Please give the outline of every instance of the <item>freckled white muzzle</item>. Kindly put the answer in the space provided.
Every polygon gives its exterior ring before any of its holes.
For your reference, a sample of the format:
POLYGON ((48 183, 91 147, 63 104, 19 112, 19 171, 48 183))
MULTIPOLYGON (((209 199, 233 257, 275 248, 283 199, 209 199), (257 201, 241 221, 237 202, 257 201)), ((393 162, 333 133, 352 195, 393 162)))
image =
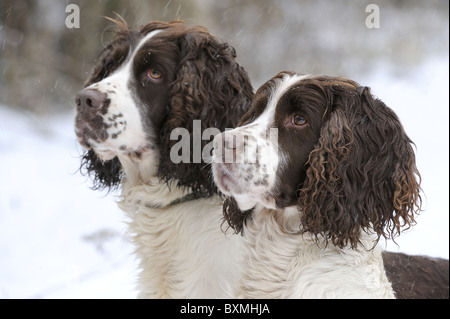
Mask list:
POLYGON ((276 181, 276 173, 279 161, 278 150, 278 130, 275 128, 268 129, 266 125, 260 125, 255 123, 224 132, 215 136, 212 168, 215 181, 220 190, 227 195, 250 202, 267 202, 271 197, 271 193, 276 181))

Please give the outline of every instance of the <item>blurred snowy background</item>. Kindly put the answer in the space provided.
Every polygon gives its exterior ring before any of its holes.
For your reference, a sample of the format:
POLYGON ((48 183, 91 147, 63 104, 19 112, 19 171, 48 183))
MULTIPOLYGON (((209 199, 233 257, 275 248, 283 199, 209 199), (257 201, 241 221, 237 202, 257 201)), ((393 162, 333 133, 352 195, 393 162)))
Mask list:
POLYGON ((397 243, 387 242, 385 246, 387 250, 448 258, 449 248, 449 1, 389 0, 290 1, 286 0, 225 0, 99 1, 1 0, 0 8, 0 298, 135 298, 136 262, 127 236, 124 215, 115 205, 116 193, 91 191, 89 179, 78 173, 81 148, 77 145, 73 131, 74 97, 91 71, 95 57, 111 38, 112 23, 103 18, 116 12, 125 18, 130 26, 139 26, 153 20, 167 21, 179 18, 191 25, 205 25, 215 35, 227 41, 236 48, 239 61, 248 71, 255 88, 280 71, 289 70, 306 73, 346 76, 372 88, 373 92, 398 114, 407 132, 417 146, 417 164, 422 176, 424 194, 424 211, 417 220, 419 224, 398 238, 397 243), (66 6, 72 2, 80 7, 80 28, 66 28, 66 6), (376 3, 380 10, 380 28, 368 28, 366 6, 376 3))

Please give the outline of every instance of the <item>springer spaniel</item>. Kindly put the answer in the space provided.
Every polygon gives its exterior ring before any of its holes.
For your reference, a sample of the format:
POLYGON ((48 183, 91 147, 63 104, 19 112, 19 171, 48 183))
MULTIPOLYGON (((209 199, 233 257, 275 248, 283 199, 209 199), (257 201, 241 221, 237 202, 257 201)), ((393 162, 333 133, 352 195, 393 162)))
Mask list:
POLYGON ((384 269, 381 248, 376 244, 381 237, 392 238, 415 223, 414 217, 420 210, 421 204, 419 175, 411 142, 394 112, 380 100, 373 97, 368 87, 363 87, 348 79, 323 76, 300 75, 289 72, 282 72, 263 85, 255 94, 251 108, 242 119, 241 127, 218 134, 214 140, 213 176, 220 190, 227 196, 224 206, 224 217, 230 227, 245 237, 245 256, 242 266, 244 272, 235 290, 237 297, 254 298, 394 298, 394 292, 384 269))
POLYGON ((129 29, 124 21, 114 21, 120 28, 114 40, 102 52, 99 60, 84 88, 76 97, 75 131, 79 142, 86 150, 82 162, 82 169, 92 176, 96 188, 121 187, 121 200, 119 205, 129 218, 129 230, 133 237, 142 270, 138 279, 139 297, 159 298, 214 298, 231 296, 233 283, 239 276, 239 263, 231 262, 239 256, 233 247, 240 244, 238 236, 224 236, 220 229, 223 201, 217 194, 208 165, 195 154, 197 149, 213 143, 203 136, 201 143, 193 137, 195 124, 202 130, 213 127, 219 131, 234 127, 250 105, 253 91, 246 72, 235 60, 235 50, 226 43, 220 41, 202 27, 189 27, 178 21, 168 23, 154 22, 135 30, 129 29), (180 136, 171 134, 180 128, 189 133, 188 143, 190 154, 180 163, 172 160, 171 151, 180 136))

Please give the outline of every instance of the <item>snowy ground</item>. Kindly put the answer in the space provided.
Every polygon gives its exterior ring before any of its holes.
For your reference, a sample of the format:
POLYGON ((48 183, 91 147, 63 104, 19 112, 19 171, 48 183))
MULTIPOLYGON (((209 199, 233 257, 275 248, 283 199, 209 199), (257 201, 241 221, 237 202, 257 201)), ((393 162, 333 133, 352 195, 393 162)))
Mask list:
MULTIPOLYGON (((89 181, 78 173, 80 148, 77 144, 73 132, 73 113, 62 116, 36 117, 30 114, 18 113, 0 104, 0 298, 133 298, 137 295, 134 287, 137 263, 132 254, 133 248, 126 237, 126 227, 123 214, 114 203, 114 195, 89 190, 89 181)), ((432 60, 404 75, 390 74, 389 69, 381 68, 382 72, 354 80, 372 87, 374 93, 397 112, 407 132, 417 146, 417 163, 423 179, 423 188, 426 196, 424 204, 425 211, 418 219, 418 225, 397 239, 398 247, 389 241, 387 250, 449 258, 449 64, 448 57, 432 60)))
POLYGON ((13 112, 5 107, 0 106, 0 165, 1 169, 0 196, 0 298, 123 298, 136 296, 134 289, 135 261, 131 254, 132 248, 125 236, 125 225, 123 221, 123 215, 114 202, 114 194, 108 194, 92 191, 86 178, 78 173, 80 149, 74 139, 72 115, 57 117, 36 118, 27 114, 13 112))

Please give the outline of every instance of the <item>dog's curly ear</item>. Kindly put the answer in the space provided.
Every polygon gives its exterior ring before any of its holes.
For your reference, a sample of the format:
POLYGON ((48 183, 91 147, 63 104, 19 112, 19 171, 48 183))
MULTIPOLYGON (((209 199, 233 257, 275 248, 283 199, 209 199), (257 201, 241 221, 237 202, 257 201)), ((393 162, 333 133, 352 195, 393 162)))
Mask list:
POLYGON ((89 175, 92 179, 93 184, 92 189, 113 189, 119 186, 122 180, 122 167, 117 157, 113 158, 112 160, 104 161, 100 160, 93 150, 88 150, 82 155, 80 170, 82 174, 89 175))
POLYGON ((299 206, 302 211, 302 226, 305 232, 310 232, 316 236, 323 236, 341 248, 348 245, 356 249, 362 231, 375 232, 378 237, 393 238, 399 234, 403 228, 408 228, 415 223, 414 215, 421 211, 420 176, 415 163, 415 158, 412 142, 406 134, 396 114, 380 100, 373 97, 366 86, 353 89, 339 89, 333 88, 334 92, 329 92, 333 105, 330 106, 331 112, 322 127, 319 142, 310 155, 305 183, 300 191, 299 206))
POLYGON ((171 84, 168 117, 160 136, 160 144, 161 156, 159 170, 159 175, 163 180, 178 179, 178 185, 191 187, 195 192, 203 196, 211 195, 217 191, 212 179, 209 165, 201 158, 200 162, 194 159, 194 153, 212 141, 213 136, 195 136, 201 139, 201 146, 194 149, 193 133, 194 120, 199 120, 201 132, 208 128, 215 128, 223 132, 227 128, 234 128, 251 103, 253 91, 246 72, 235 60, 235 50, 229 45, 218 40, 202 29, 195 32, 190 31, 180 37, 180 57, 177 69, 175 81, 171 84), (179 141, 170 139, 171 132, 177 128, 186 128, 190 135, 190 147, 189 162, 174 163, 170 157, 171 148, 179 141))
POLYGON ((232 228, 236 234, 242 234, 243 236, 244 231, 244 227, 247 221, 252 215, 254 210, 253 208, 248 210, 242 211, 239 207, 237 201, 232 197, 227 197, 224 202, 223 209, 223 214, 224 218, 221 227, 226 221, 229 228, 232 228))

